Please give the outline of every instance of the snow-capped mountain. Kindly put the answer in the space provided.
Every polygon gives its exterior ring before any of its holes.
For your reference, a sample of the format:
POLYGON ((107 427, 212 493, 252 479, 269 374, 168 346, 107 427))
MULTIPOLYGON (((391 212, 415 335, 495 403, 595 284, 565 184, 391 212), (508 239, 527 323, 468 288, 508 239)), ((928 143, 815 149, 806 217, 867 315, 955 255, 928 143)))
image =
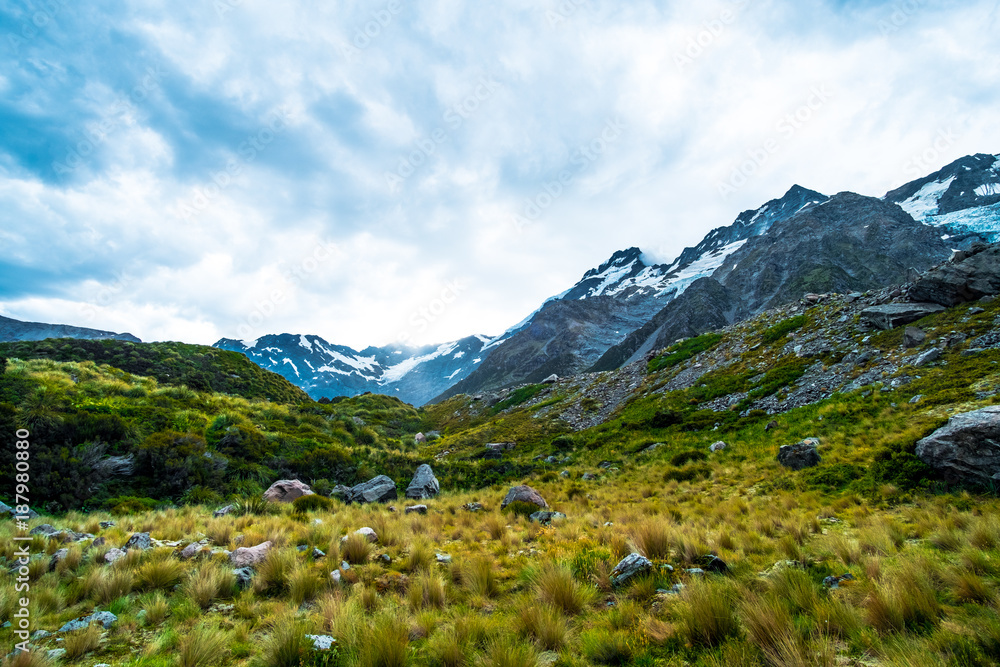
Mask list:
POLYGON ((572 288, 546 301, 537 311, 486 346, 489 355, 468 377, 449 389, 441 397, 496 388, 519 382, 538 381, 551 374, 566 375, 581 372, 634 331, 645 324, 698 279, 712 275, 750 239, 765 234, 773 225, 828 201, 826 195, 795 185, 783 197, 768 202, 759 208, 742 212, 731 225, 714 229, 695 247, 687 248, 671 264, 647 264, 640 249, 635 247, 616 252, 602 265, 586 272, 572 288))
POLYGON ((334 345, 315 335, 281 334, 265 336, 253 341, 222 339, 214 347, 240 352, 262 367, 281 375, 316 399, 325 397, 352 396, 367 392, 393 395, 408 403, 422 405, 448 387, 469 375, 482 360, 484 347, 491 339, 485 336, 473 336, 449 343, 413 348, 399 346, 371 347, 358 351, 346 346, 334 345))
POLYGON ((886 194, 884 200, 897 204, 915 219, 930 225, 942 228, 950 236, 962 236, 971 233, 979 234, 990 241, 1000 240, 1000 155, 979 154, 964 157, 923 178, 916 180, 886 194))

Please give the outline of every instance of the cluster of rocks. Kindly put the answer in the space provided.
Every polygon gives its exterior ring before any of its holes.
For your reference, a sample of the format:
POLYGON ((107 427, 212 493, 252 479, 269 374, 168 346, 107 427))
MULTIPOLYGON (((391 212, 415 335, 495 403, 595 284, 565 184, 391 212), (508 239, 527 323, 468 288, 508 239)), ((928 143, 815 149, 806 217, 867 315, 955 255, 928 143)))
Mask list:
MULTIPOLYGON (((348 503, 357 503, 361 504, 389 502, 398 498, 396 482, 386 475, 380 475, 352 487, 338 485, 332 490, 331 495, 348 503)), ((414 500, 422 500, 435 497, 440 491, 440 485, 430 465, 422 464, 418 468, 405 493, 406 498, 414 500)), ((280 480, 272 484, 264 494, 264 499, 272 502, 289 503, 301 497, 315 494, 309 486, 298 480, 280 480)), ((214 512, 216 517, 226 515, 234 509, 231 505, 214 512)))

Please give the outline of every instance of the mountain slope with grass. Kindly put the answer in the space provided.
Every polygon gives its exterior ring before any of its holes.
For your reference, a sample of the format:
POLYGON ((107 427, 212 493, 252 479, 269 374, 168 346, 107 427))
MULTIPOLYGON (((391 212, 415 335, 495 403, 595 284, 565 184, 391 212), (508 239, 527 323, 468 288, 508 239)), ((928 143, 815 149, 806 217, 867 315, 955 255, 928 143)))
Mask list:
POLYGON ((60 324, 51 324, 32 322, 26 322, 0 316, 0 342, 29 341, 36 341, 51 338, 63 338, 105 340, 110 339, 128 341, 135 343, 141 342, 140 339, 128 333, 118 333, 60 324))

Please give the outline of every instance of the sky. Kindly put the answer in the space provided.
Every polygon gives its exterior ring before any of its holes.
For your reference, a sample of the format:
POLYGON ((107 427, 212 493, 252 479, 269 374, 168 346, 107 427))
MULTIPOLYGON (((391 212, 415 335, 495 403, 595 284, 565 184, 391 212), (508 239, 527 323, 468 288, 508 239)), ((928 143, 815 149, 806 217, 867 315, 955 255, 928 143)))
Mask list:
POLYGON ((222 337, 249 339, 271 333, 314 334, 348 346, 439 343, 474 334, 498 335, 620 249, 638 246, 650 262, 668 262, 707 233, 798 184, 828 194, 849 190, 875 197, 970 153, 1000 153, 996 122, 1000 92, 999 0, 820 1, 380 0, 305 2, 273 0, 89 0, 0 0, 0 316, 133 333, 143 339, 211 344, 222 337))

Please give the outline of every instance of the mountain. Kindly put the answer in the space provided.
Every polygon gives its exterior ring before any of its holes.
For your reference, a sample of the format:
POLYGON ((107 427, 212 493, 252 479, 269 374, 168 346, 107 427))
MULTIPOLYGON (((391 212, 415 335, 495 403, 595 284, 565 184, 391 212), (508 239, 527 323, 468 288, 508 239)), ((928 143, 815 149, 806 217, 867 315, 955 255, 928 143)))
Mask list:
POLYGON ((886 194, 884 200, 897 204, 915 219, 936 227, 943 227, 952 237, 971 233, 978 234, 990 241, 1000 240, 1000 155, 977 154, 964 157, 927 176, 909 183, 886 194))
POLYGON ((775 224, 828 201, 826 195, 795 185, 781 198, 770 201, 759 208, 742 212, 731 225, 714 229, 695 247, 687 248, 671 264, 647 264, 640 249, 634 247, 614 253, 608 261, 589 271, 569 290, 549 300, 526 320, 489 344, 490 353, 468 377, 448 389, 440 398, 494 389, 516 383, 538 381, 552 374, 571 375, 586 370, 610 348, 622 342, 630 333, 646 324, 668 303, 681 295, 699 279, 711 275, 751 239, 766 234, 775 224))
POLYGON ((485 336, 472 336, 450 343, 413 348, 399 346, 371 347, 358 351, 346 346, 334 345, 315 335, 280 334, 265 336, 253 341, 221 339, 213 347, 242 353, 261 367, 281 375, 316 399, 358 395, 368 392, 387 394, 414 405, 422 405, 473 371, 483 358, 483 350, 492 339, 485 336))
POLYGON ((913 271, 922 272, 948 257, 952 251, 937 229, 915 220, 901 208, 884 200, 843 192, 821 204, 805 209, 772 227, 768 233, 751 239, 728 259, 727 265, 696 282, 679 298, 666 305, 656 316, 602 356, 590 371, 609 370, 639 359, 654 350, 669 346, 678 340, 740 321, 774 307, 797 300, 807 293, 838 293, 861 292, 907 281, 913 271))
POLYGON ((141 340, 129 333, 117 333, 61 324, 51 324, 32 322, 25 322, 0 316, 0 342, 29 341, 36 341, 51 338, 87 339, 98 340, 119 340, 137 343, 141 340))

